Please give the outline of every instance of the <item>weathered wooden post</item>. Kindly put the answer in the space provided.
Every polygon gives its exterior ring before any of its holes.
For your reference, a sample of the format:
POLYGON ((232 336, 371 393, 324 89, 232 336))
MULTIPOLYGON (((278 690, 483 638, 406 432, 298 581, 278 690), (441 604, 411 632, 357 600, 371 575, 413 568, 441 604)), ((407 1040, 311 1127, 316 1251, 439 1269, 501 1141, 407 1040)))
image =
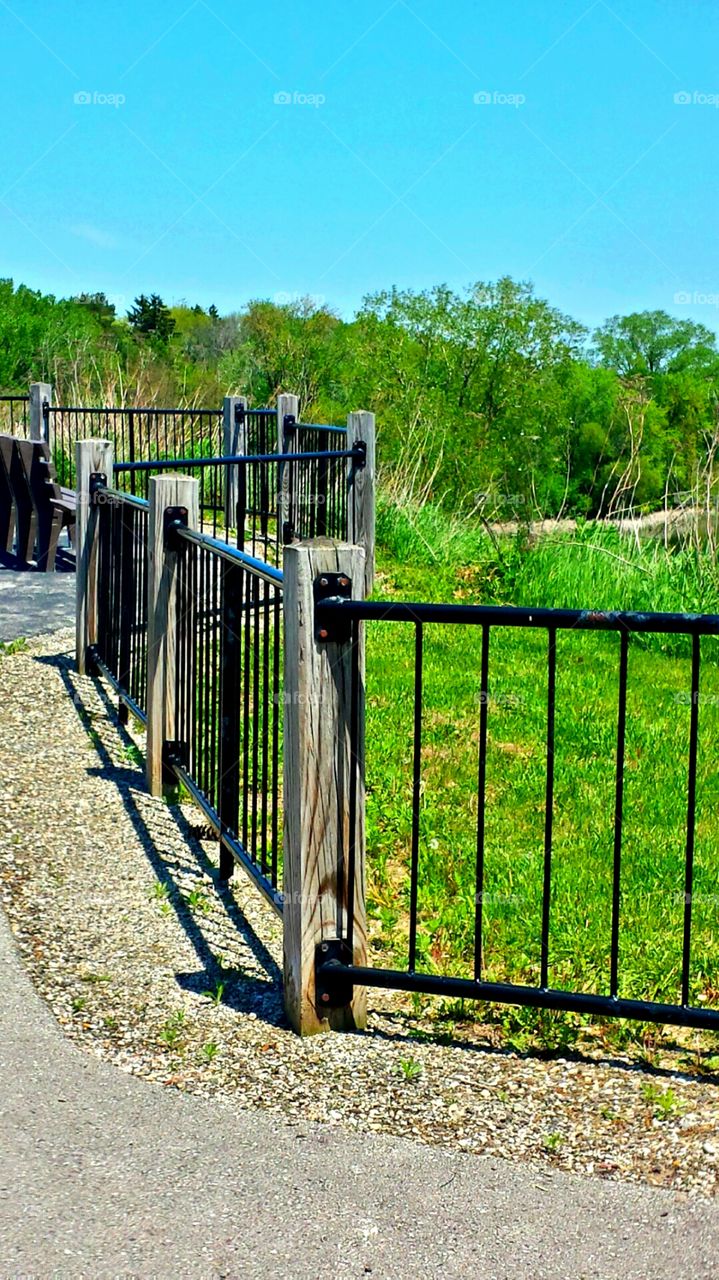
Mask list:
POLYGON ((364 463, 359 463, 353 459, 348 459, 348 541, 365 549, 365 595, 369 595, 373 589, 375 564, 375 482, 376 460, 375 435, 375 415, 367 410, 349 413, 347 421, 347 448, 352 449, 359 444, 364 446, 364 463))
POLYGON ((353 912, 353 964, 366 965, 364 745, 364 649, 361 634, 356 652, 350 640, 316 639, 314 625, 314 582, 330 574, 346 576, 354 598, 363 597, 364 553, 360 548, 320 539, 285 546, 284 559, 284 976, 285 1009, 295 1030, 304 1035, 330 1029, 347 1030, 364 1028, 366 1020, 366 989, 355 986, 350 1004, 329 1010, 319 1003, 314 985, 317 948, 324 942, 346 936, 347 911, 353 912), (356 734, 352 741, 352 679, 353 661, 359 674, 355 708, 356 734), (349 856, 354 835, 354 902, 349 903, 349 856), (352 790, 356 795, 354 832, 349 831, 352 790))
POLYGON ((51 458, 54 441, 50 437, 50 415, 46 419, 43 410, 44 403, 52 405, 52 385, 44 382, 32 382, 29 386, 29 417, 30 439, 38 441, 42 440, 46 442, 50 448, 51 458))
POLYGON ((85 674, 87 669, 87 649, 97 640, 97 606, 98 562, 96 534, 98 511, 92 500, 91 479, 93 475, 105 476, 107 484, 112 485, 113 465, 113 446, 109 441, 99 440, 77 441, 75 454, 76 470, 76 514, 75 537, 76 563, 76 657, 78 673, 85 674))
POLYGON ((166 539, 167 522, 177 516, 195 530, 199 523, 199 482, 195 479, 177 475, 151 477, 149 484, 147 698, 146 772, 148 789, 153 796, 162 795, 164 744, 176 738, 175 668, 178 607, 178 552, 166 539))
MULTIPOLYGON (((277 450, 279 454, 295 451, 296 438, 294 431, 286 431, 285 419, 290 416, 297 422, 299 418, 299 398, 292 394, 279 394, 277 398, 277 450)), ((290 472, 286 463, 278 468, 277 481, 278 490, 277 497, 277 534, 278 548, 287 540, 291 540, 290 481, 290 472)))
MULTIPOLYGON (((247 407, 247 398, 243 396, 225 396, 223 403, 223 456, 245 455, 246 451, 246 427, 245 414, 247 407)), ((238 484, 239 468, 227 466, 225 470, 225 494, 224 511, 226 528, 235 528, 237 523, 238 484)))

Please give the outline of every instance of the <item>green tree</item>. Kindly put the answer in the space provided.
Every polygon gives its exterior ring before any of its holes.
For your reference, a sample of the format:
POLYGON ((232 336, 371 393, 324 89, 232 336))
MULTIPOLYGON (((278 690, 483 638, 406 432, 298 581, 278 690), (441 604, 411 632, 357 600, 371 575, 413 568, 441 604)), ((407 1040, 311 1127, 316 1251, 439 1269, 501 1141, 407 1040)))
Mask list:
POLYGON ((165 305, 159 295, 153 294, 148 297, 142 294, 137 297, 127 314, 127 319, 134 330, 138 333, 155 337, 164 342, 168 340, 175 328, 175 322, 170 311, 165 305))
POLYGON ((614 316, 594 333, 595 354, 598 362, 625 377, 644 376, 666 373, 672 369, 704 364, 716 350, 716 336, 704 326, 689 320, 676 320, 663 311, 647 311, 622 317, 614 316))

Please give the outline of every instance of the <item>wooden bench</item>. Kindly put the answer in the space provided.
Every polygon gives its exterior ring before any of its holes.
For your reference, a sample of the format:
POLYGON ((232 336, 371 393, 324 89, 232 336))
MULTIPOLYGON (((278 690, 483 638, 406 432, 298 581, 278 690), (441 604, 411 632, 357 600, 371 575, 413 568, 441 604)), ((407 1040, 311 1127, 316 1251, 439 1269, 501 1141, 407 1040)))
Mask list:
MULTIPOLYGON (((59 534, 66 527, 73 542, 76 511, 75 492, 58 485, 47 445, 43 442, 20 440, 7 436, 0 436, 0 457, 4 474, 0 486, 0 503, 10 492, 14 504, 15 556, 20 563, 28 566, 34 561, 37 570, 46 571, 54 569, 59 534)), ((0 550, 11 551, 12 532, 8 515, 6 531, 4 519, 0 516, 0 539, 5 532, 5 543, 0 542, 0 550)))

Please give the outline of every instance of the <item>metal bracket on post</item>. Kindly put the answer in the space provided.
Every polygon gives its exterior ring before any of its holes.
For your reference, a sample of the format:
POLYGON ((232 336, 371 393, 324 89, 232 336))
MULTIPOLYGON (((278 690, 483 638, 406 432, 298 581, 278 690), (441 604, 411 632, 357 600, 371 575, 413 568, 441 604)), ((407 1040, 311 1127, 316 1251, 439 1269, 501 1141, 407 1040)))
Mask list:
POLYGON ((91 472, 89 478, 89 493, 91 504, 96 505, 99 492, 103 489, 107 487, 107 475, 102 472, 91 472))
POLYGON ((234 408, 234 420, 236 425, 242 425, 245 421, 245 406, 240 402, 236 402, 234 408))
POLYGON ((284 546, 290 545, 294 540, 294 527, 290 521, 284 521, 282 528, 282 542, 284 546))
POLYGON ((313 587, 315 610, 315 641, 323 643, 346 643, 351 640, 352 630, 351 620, 337 617, 325 620, 321 615, 321 607, 323 603, 352 598, 352 581, 346 574, 327 573, 314 580, 313 587))
POLYGON ((179 544, 176 535, 176 530, 188 527, 188 508, 181 506, 168 506, 163 513, 163 534, 165 547, 171 550, 177 550, 179 544))
POLYGON ((359 440, 354 443, 352 451, 353 455, 353 461, 357 469, 361 470, 365 468, 367 463, 367 446, 364 440, 359 440))
POLYGON ((162 758, 163 784, 170 786, 175 785, 177 781, 174 766, 186 767, 187 761, 187 748, 185 743, 179 740, 166 740, 163 745, 162 758))
POLYGON ((283 432, 285 436, 291 434, 296 430, 297 426, 296 418, 294 414, 285 414, 283 418, 283 432))
POLYGON ((352 959, 348 945, 344 940, 337 938, 323 940, 316 948, 316 1000, 319 1011, 344 1007, 351 1004, 353 996, 353 984, 351 978, 344 974, 333 974, 333 967, 339 965, 351 965, 352 959))

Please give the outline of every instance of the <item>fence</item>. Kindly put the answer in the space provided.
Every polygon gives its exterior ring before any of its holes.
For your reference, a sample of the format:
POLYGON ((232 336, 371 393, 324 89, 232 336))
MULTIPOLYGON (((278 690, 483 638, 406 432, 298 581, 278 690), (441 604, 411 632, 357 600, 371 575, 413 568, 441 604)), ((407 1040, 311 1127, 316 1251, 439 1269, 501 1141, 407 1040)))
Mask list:
MULTIPOLYGON (((148 506, 90 476, 112 471, 108 445, 81 445, 77 469, 82 493, 93 494, 78 556, 78 660, 81 670, 89 654, 127 703, 147 719, 147 784, 156 795, 169 778, 182 780, 220 836, 222 876, 239 863, 283 918, 286 1010, 301 1033, 364 1026, 368 986, 708 1029, 719 1028, 719 1010, 692 999, 702 959, 693 953, 697 776, 702 638, 719 636, 719 617, 595 612, 366 601, 365 548, 323 537, 287 544, 281 570, 199 530, 198 481, 172 474, 151 478, 148 506), (681 957, 676 971, 675 1000, 627 996, 622 969, 625 890, 625 805, 630 645, 637 636, 681 636, 690 649, 691 704, 686 773, 686 826, 680 882, 656 881, 661 893, 681 893, 681 957), (605 900, 609 921, 605 979, 591 989, 553 984, 552 913, 556 910, 555 787, 559 638, 569 632, 616 636, 618 655, 610 883, 605 900), (543 845, 534 982, 494 981, 487 971, 486 864, 490 790, 487 777, 493 637, 511 630, 545 637, 546 698, 543 845), (463 801, 467 826, 473 822, 472 956, 469 976, 433 969, 419 943, 423 886, 426 792, 425 648, 427 633, 462 627, 476 635, 479 678, 476 790, 463 801), (413 638, 412 713, 407 725, 410 839, 406 886, 395 885, 398 909, 407 913, 407 963, 398 967, 367 964, 365 794, 367 784, 365 631, 368 626, 409 628, 413 638), (129 582, 138 544, 146 552, 145 577, 129 582)), ((373 509, 371 468, 356 495, 355 526, 360 529, 373 509)), ((650 946, 644 948, 645 978, 649 990, 655 980, 650 946)), ((352 415, 348 445, 366 419, 352 415)))
MULTIPOLYGON (((191 457, 113 464, 118 483, 127 483, 147 494, 152 473, 180 472, 198 480, 200 518, 203 529, 227 543, 277 566, 281 560, 282 546, 293 541, 325 536, 344 541, 356 536, 366 543, 374 524, 373 507, 363 529, 359 523, 372 487, 364 483, 369 453, 373 454, 374 441, 372 415, 363 415, 357 429, 362 429, 368 440, 352 439, 351 446, 317 452, 271 453, 256 456, 245 454, 197 459, 191 457), (230 492, 233 496, 233 506, 219 496, 230 492)), ((335 429, 342 444, 349 444, 347 429, 335 429)), ((373 557, 373 542, 367 557, 373 557)), ((322 434, 320 442, 330 438, 322 434)))
MULTIPOLYGON (((85 439, 106 439, 112 443, 115 457, 131 462, 169 457, 186 457, 193 458, 217 455, 223 452, 223 411, 210 409, 108 408, 90 408, 77 406, 53 405, 48 397, 43 404, 44 435, 51 447, 60 484, 74 485, 74 452, 77 441, 85 439)), ((221 505, 221 495, 210 494, 207 506, 221 505)))
MULTIPOLYGON (((102 673, 119 697, 123 720, 130 710, 147 728, 147 780, 153 795, 172 779, 182 781, 218 834, 221 846, 220 874, 228 877, 235 862, 241 864, 275 910, 283 913, 285 898, 281 891, 283 806, 288 787, 283 741, 285 697, 283 624, 284 576, 281 569, 203 531, 200 526, 200 484, 195 478, 177 474, 184 460, 114 465, 111 444, 100 440, 77 445, 78 504, 77 649, 79 671, 102 673), (108 477, 126 477, 131 466, 147 485, 147 499, 108 484, 108 477)), ((372 415, 354 415, 369 437, 351 449, 325 451, 328 492, 343 485, 350 495, 329 510, 354 514, 355 525, 370 530, 373 518, 373 486, 356 482, 374 452, 372 415)), ((267 487, 273 496, 263 513, 277 522, 278 473, 292 465, 297 475, 319 460, 314 452, 201 460, 201 467, 271 475, 267 487)), ((311 497, 308 480, 295 487, 291 507, 301 525, 299 492, 311 497)), ((307 501, 307 510, 316 511, 317 501, 307 501)), ((238 492, 249 488, 241 478, 238 492)))
POLYGON ((149 504, 144 500, 107 487, 96 480, 91 489, 97 544, 97 637, 90 653, 91 664, 103 673, 121 697, 122 720, 126 722, 129 709, 143 722, 147 723, 147 644, 148 610, 147 551, 149 527, 149 504))
MULTIPOLYGON (((399 623, 414 630, 413 709, 411 736, 411 845, 407 963, 404 969, 367 968, 352 961, 354 923, 351 914, 339 919, 327 956, 319 956, 316 978, 322 999, 343 1005, 353 983, 447 996, 701 1028, 719 1028, 719 1010, 690 1004, 692 969, 692 937, 701 653, 701 637, 719 636, 719 616, 585 612, 555 609, 366 602, 343 598, 333 583, 316 598, 316 634, 355 647, 366 622, 399 623), (687 759, 686 828, 683 875, 677 883, 660 882, 655 887, 664 895, 682 895, 681 963, 676 975, 677 1002, 624 998, 621 993, 623 851, 629 644, 637 634, 688 637, 691 644, 691 716, 687 759), (555 819, 555 749, 558 634, 570 631, 619 634, 612 874, 608 906, 611 918, 605 992, 558 989, 551 985, 552 962, 550 928, 555 882, 553 835, 555 819), (488 795, 487 770, 491 635, 501 628, 546 632, 546 776, 544 802, 544 844, 539 935, 536 940, 539 973, 536 986, 485 980, 485 931, 483 918, 488 795), (423 810, 426 803, 423 781, 423 654, 427 628, 469 627, 481 631, 481 678, 476 806, 473 975, 462 977, 420 971, 418 964, 418 900, 422 871, 420 854, 423 810)), ((351 698, 361 697, 358 670, 354 670, 351 698)), ((643 977, 650 990, 656 976, 647 962, 643 977)), ((355 878, 361 872, 350 863, 348 875, 355 878)), ((695 961, 694 974, 699 977, 701 960, 695 961)))
POLYGON ((0 431, 15 435, 27 435, 29 414, 29 397, 25 395, 0 395, 0 431))

